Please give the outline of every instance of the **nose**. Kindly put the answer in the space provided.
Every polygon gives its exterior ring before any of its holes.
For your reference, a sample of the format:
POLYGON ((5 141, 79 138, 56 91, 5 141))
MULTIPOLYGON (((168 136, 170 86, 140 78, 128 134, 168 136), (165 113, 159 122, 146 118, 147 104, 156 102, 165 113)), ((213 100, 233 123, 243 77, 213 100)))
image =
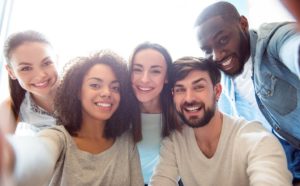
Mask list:
POLYGON ((141 80, 144 84, 145 83, 149 81, 149 75, 147 71, 144 71, 142 75, 141 80))
POLYGON ((38 69, 36 75, 37 78, 42 79, 47 76, 47 72, 46 71, 42 69, 38 69))
POLYGON ((104 98, 109 97, 111 96, 111 92, 110 87, 106 86, 103 86, 101 90, 100 88, 100 96, 104 98))
POLYGON ((189 103, 195 100, 194 94, 193 90, 189 89, 186 90, 185 101, 189 103))
POLYGON ((222 50, 218 49, 213 49, 212 56, 213 61, 219 62, 220 61, 224 58, 225 55, 223 54, 225 54, 222 50))

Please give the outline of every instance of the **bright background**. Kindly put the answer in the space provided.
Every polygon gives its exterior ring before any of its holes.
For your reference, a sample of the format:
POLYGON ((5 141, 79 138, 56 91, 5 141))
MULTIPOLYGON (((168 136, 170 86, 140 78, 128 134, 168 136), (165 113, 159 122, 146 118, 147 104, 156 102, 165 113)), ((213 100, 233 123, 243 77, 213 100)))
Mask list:
MULTIPOLYGON (((197 44, 193 28, 194 21, 201 10, 209 4, 216 2, 216 0, 153 0, 149 1, 143 0, 0 0, 0 48, 2 52, 3 43, 7 36, 13 32, 31 29, 39 31, 45 34, 50 40, 54 46, 60 58, 60 66, 75 56, 86 55, 91 52, 105 48, 109 48, 118 53, 127 60, 135 46, 141 42, 148 41, 159 43, 168 49, 174 59, 188 55, 201 56, 202 54, 197 44)), ((278 0, 230 0, 238 9, 240 13, 248 18, 251 28, 257 28, 261 23, 277 21, 292 20, 290 16, 281 5, 278 0)), ((7 94, 7 74, 3 67, 4 63, 3 57, 0 55, 0 98, 4 98, 7 94)))

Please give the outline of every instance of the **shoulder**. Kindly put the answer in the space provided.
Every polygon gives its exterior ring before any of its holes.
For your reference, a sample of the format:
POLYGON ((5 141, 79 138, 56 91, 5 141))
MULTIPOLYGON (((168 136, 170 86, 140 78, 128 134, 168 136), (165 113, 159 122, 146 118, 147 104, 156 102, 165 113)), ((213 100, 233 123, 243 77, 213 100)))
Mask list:
POLYGON ((293 22, 282 22, 278 23, 266 23, 261 25, 257 31, 259 39, 270 38, 275 38, 280 39, 284 36, 288 36, 296 34, 297 32, 296 27, 297 29, 297 24, 293 22), (281 37, 279 37, 280 35, 281 37))
POLYGON ((274 135, 265 129, 261 123, 257 121, 247 121, 243 119, 239 118, 241 119, 237 119, 235 123, 238 126, 234 126, 236 127, 236 140, 239 146, 245 150, 246 153, 248 151, 246 150, 255 151, 256 148, 261 147, 265 147, 270 149, 269 146, 271 145, 274 147, 280 147, 280 145, 278 141, 274 135))
POLYGON ((70 135, 63 126, 53 126, 53 127, 42 130, 36 135, 41 138, 51 139, 51 140, 64 146, 72 140, 72 137, 70 135))

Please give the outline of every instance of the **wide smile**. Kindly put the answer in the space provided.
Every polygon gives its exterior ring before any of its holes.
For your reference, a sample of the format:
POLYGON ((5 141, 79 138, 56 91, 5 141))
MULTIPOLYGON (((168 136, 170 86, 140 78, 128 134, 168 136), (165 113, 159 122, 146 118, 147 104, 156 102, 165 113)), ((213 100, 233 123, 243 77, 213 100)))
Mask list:
POLYGON ((192 106, 186 106, 185 105, 184 110, 189 113, 194 113, 200 111, 202 109, 201 105, 194 105, 192 106))
POLYGON ((44 88, 48 86, 50 82, 50 79, 48 79, 48 80, 36 83, 33 83, 32 85, 37 88, 44 88))
POLYGON ((138 86, 136 86, 137 90, 139 90, 139 92, 146 93, 147 93, 153 90, 155 88, 150 87, 138 86))
POLYGON ((100 110, 109 111, 112 109, 113 104, 112 103, 104 102, 96 102, 95 104, 100 110))
POLYGON ((223 70, 230 70, 233 66, 233 56, 230 56, 228 57, 220 62, 217 64, 222 67, 223 70))

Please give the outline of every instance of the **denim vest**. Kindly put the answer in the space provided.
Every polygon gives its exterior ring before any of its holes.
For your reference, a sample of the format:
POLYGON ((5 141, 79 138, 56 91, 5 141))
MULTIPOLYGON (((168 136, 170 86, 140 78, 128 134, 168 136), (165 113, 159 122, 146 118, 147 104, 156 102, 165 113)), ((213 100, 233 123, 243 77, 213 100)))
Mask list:
MULTIPOLYGON (((256 100, 261 111, 273 129, 291 144, 300 149, 300 81, 299 77, 290 71, 287 67, 280 59, 279 54, 279 50, 285 41, 296 34, 295 25, 291 23, 272 23, 263 25, 257 32, 250 30, 250 36, 251 54, 253 65, 253 74, 252 78, 254 85, 256 100)), ((240 110, 238 105, 235 104, 234 88, 232 79, 228 76, 223 74, 221 82, 224 87, 223 94, 219 102, 220 110, 228 114, 235 115, 242 115, 253 112, 252 110, 240 110)), ((257 118, 251 118, 258 120, 257 118)))

